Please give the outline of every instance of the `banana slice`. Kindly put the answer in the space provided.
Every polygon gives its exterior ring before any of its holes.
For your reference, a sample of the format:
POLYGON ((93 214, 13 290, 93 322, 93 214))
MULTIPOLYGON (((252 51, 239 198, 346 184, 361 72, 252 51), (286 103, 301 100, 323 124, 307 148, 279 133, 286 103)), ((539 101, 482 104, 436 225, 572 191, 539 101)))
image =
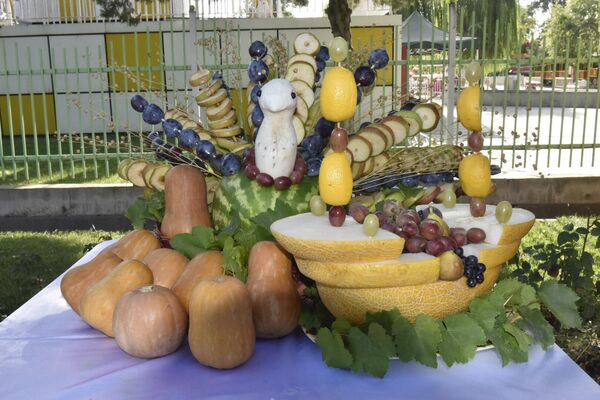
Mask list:
POLYGON ((208 125, 211 130, 227 128, 233 125, 237 122, 237 117, 234 111, 235 110, 230 110, 223 118, 213 121, 208 120, 208 125))
POLYGON ((192 75, 189 80, 190 86, 195 87, 201 86, 211 80, 212 74, 210 71, 202 68, 200 68, 197 72, 192 75))
POLYGON ((306 54, 312 56, 316 55, 319 51, 321 47, 319 41, 316 36, 311 33, 302 33, 297 36, 294 42, 294 49, 296 53, 301 54, 306 54))
POLYGON ((195 129, 202 128, 202 126, 198 123, 195 121, 191 119, 187 119, 183 124, 182 122, 182 128, 185 129, 190 129, 194 130, 195 129))
POLYGON ((238 125, 234 125, 227 128, 220 129, 216 129, 211 131, 211 135, 216 138, 228 138, 236 136, 240 134, 242 130, 240 126, 238 125))
POLYGON ((219 138, 217 138, 216 141, 217 145, 222 148, 230 152, 232 152, 236 153, 247 148, 249 148, 253 146, 249 143, 245 143, 233 141, 229 139, 219 138))
POLYGON ((308 111, 309 111, 305 101, 300 97, 297 97, 297 103, 296 112, 295 114, 299 116, 303 124, 307 121, 308 117, 308 111))
POLYGON ((292 124, 294 128, 296 135, 297 142, 299 145, 306 135, 306 131, 303 122, 298 115, 294 115, 292 120, 292 124))
POLYGON ((220 80, 213 80, 208 86, 201 90, 200 90, 199 94, 195 97, 196 102, 198 103, 212 96, 220 89, 222 85, 222 81, 220 80))
POLYGON ((183 117, 186 116, 185 112, 177 108, 172 108, 174 109, 167 110, 165 114, 165 119, 174 119, 178 120, 183 117))
POLYGON ((221 88, 221 89, 217 90, 216 93, 209 97, 203 100, 199 101, 197 101, 197 104, 202 107, 208 107, 213 106, 221 102, 226 99, 228 95, 226 90, 221 88))
POLYGON ((297 62, 304 62, 311 65, 312 68, 313 66, 313 72, 316 73, 317 71, 317 67, 316 63, 315 58, 309 55, 305 54, 296 54, 289 59, 287 64, 289 68, 289 66, 297 62))
POLYGON ((308 108, 309 108, 314 104, 315 96, 314 92, 310 86, 304 81, 300 80, 296 80, 289 83, 294 87, 294 88, 298 96, 304 100, 308 108))
POLYGON ((232 110, 233 104, 232 99, 228 97, 217 105, 213 107, 211 107, 206 110, 207 116, 209 121, 213 121, 218 120, 222 118, 232 110))
POLYGON ((311 64, 301 61, 299 61, 289 65, 285 77, 285 79, 289 81, 300 80, 304 81, 310 86, 308 87, 313 87, 315 82, 315 72, 311 64))

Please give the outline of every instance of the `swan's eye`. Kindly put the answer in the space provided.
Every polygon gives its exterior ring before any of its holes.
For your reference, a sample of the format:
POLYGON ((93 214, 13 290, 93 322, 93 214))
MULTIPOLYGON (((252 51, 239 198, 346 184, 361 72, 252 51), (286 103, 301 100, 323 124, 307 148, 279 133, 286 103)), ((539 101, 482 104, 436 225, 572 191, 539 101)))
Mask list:
POLYGON ((296 98, 296 94, 297 93, 293 92, 291 94, 292 99, 295 99, 296 98))

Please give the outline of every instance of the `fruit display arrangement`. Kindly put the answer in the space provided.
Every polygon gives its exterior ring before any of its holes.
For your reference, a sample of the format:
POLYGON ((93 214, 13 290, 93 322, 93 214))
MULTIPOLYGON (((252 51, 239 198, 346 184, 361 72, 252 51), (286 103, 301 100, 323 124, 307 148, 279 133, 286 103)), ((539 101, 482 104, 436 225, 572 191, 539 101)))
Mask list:
POLYGON ((377 49, 353 72, 345 67, 349 45, 338 36, 325 48, 310 32, 298 36, 285 73, 279 78, 272 73, 273 59, 262 41, 250 45, 248 111, 235 110, 222 74, 200 69, 191 76, 190 85, 199 89, 196 101, 207 123, 195 120, 183 109, 165 111, 136 94, 130 103, 144 121, 163 130, 143 135, 156 152, 156 161, 123 160, 118 175, 147 190, 144 198, 131 207, 127 214, 139 216, 134 225, 154 224, 156 232, 134 229, 87 264, 71 269, 60 282, 63 295, 75 312, 92 327, 112 337, 127 354, 148 358, 163 356, 177 350, 186 337, 191 351, 200 364, 225 370, 243 364, 253 355, 256 339, 279 338, 292 332, 300 324, 316 341, 328 366, 384 376, 391 356, 436 367, 438 353, 448 365, 470 361, 478 346, 494 344, 504 363, 526 361, 529 345, 537 340, 546 347, 553 343, 551 328, 539 310, 543 303, 567 326, 572 325, 555 301, 560 297, 574 303, 572 293, 558 284, 543 285, 539 291, 513 280, 499 280, 504 263, 517 253, 520 242, 536 221, 534 214, 503 201, 496 205, 486 204, 486 199, 495 189, 491 176, 499 171, 483 153, 476 67, 468 76, 472 84, 457 99, 458 119, 470 131, 467 149, 452 145, 419 148, 411 138, 435 130, 442 115, 436 104, 410 104, 352 130, 357 105, 376 81, 376 71, 387 66, 390 58, 384 49, 377 49), (468 203, 458 203, 461 196, 468 196, 468 203))

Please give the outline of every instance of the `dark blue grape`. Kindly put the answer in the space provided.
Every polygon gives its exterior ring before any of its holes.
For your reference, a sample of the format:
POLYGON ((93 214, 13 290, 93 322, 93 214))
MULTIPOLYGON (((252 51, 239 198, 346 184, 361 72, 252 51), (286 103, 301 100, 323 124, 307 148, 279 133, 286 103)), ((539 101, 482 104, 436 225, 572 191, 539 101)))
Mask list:
POLYGON ((368 61, 369 66, 375 69, 379 69, 383 68, 388 64, 389 60, 389 56, 385 48, 381 48, 373 51, 370 55, 368 61))
POLYGON ((216 149, 214 145, 210 141, 206 140, 199 140, 196 145, 196 153, 201 159, 206 160, 212 160, 216 155, 216 149))
POLYGON ((182 124, 178 121, 174 119, 168 119, 164 121, 162 125, 164 133, 168 137, 174 138, 179 136, 180 131, 183 129, 182 124))
POLYGON ((155 104, 151 104, 144 108, 142 115, 143 119, 146 123, 154 125, 159 124, 163 120, 164 116, 164 112, 160 107, 155 104))
POLYGON ((401 110, 407 110, 409 111, 413 109, 418 103, 410 101, 405 103, 401 106, 401 110))
POLYGON ((317 133, 324 139, 329 138, 332 132, 335 127, 335 123, 330 121, 323 118, 320 118, 317 122, 315 128, 316 133, 317 133))
POLYGON ((316 59, 317 71, 318 72, 322 72, 326 67, 326 62, 322 60, 318 59, 316 59))
POLYGON ((459 257, 463 257, 464 253, 464 251, 462 247, 458 247, 454 249, 454 253, 458 255, 459 257))
POLYGON ((409 176, 404 178, 403 178, 401 182, 402 184, 403 185, 407 187, 413 187, 418 185, 419 184, 419 180, 417 176, 409 176))
POLYGON ((298 147, 298 150, 301 157, 306 161, 313 157, 309 152, 301 147, 298 147))
POLYGON ((435 173, 429 173, 427 174, 423 174, 419 176, 419 179, 424 185, 429 186, 436 185, 442 181, 441 177, 439 174, 435 173))
POLYGON ((249 47, 249 53, 251 57, 256 58, 262 59, 267 53, 268 52, 268 48, 267 47, 262 41, 257 40, 253 42, 252 42, 250 46, 249 47))
POLYGON ((465 268, 464 271, 464 276, 465 276, 470 279, 475 277, 477 273, 471 268, 465 268))
POLYGON ((143 112, 146 106, 148 106, 148 102, 145 98, 138 94, 136 94, 130 99, 130 103, 133 109, 138 112, 143 112))
POLYGON ((196 148, 197 143, 200 141, 199 135, 194 131, 193 130, 188 128, 189 129, 183 129, 180 134, 179 136, 179 140, 182 146, 193 149, 196 148))
POLYGON ((151 146, 156 149, 157 149, 164 145, 164 141, 159 135, 157 132, 152 132, 148 134, 148 138, 151 142, 151 146))
POLYGON ((318 156, 322 152, 323 148, 323 140, 321 136, 313 134, 304 139, 301 145, 304 150, 308 152, 309 155, 313 157, 318 156))
POLYGON ((259 98, 261 95, 261 86, 257 85, 255 85, 252 90, 251 93, 251 100, 254 104, 258 104, 259 100, 259 98))
POLYGON ((212 158, 210 159, 210 163, 215 170, 221 173, 223 161, 224 158, 222 154, 217 154, 212 158))
POLYGON ((473 255, 470 255, 465 258, 465 266, 471 267, 475 267, 477 265, 478 261, 477 257, 473 255))
POLYGON ((490 170, 491 168, 491 175, 496 175, 501 173, 501 167, 497 165, 491 165, 490 170))
POLYGON ((253 60, 250 64, 248 68, 248 75, 250 80, 255 83, 260 83, 264 82, 268 79, 269 73, 269 69, 266 63, 262 60, 253 60))
POLYGON ((358 85, 362 87, 367 87, 374 83, 375 79, 375 72, 367 66, 360 66, 355 70, 354 75, 355 80, 358 85))
POLYGON ((486 271, 486 267, 485 264, 481 263, 478 263, 475 268, 475 269, 477 272, 478 273, 482 273, 486 271))
POLYGON ((257 105, 253 110, 251 114, 251 118, 252 122, 255 127, 260 127, 264 118, 264 115, 260 107, 257 105))
POLYGON ((329 50, 327 46, 321 46, 319 51, 315 58, 318 60, 327 61, 328 61, 330 57, 329 54, 329 50))
POLYGON ((242 164, 241 158, 237 154, 229 153, 224 156, 221 167, 221 171, 224 176, 231 176, 237 174, 241 170, 242 164))
POLYGON ((441 172, 443 173, 439 173, 442 182, 448 183, 452 183, 454 179, 454 173, 452 172, 441 172))
POLYGON ((480 284, 481 283, 483 283, 485 278, 484 277, 483 273, 479 273, 481 274, 477 274, 475 278, 476 278, 476 282, 480 284))
POLYGON ((320 167, 322 162, 322 159, 318 157, 312 157, 314 158, 310 158, 307 162, 307 171, 306 175, 310 177, 318 176, 319 174, 320 167))
POLYGON ((475 287, 477 283, 477 282, 476 278, 472 277, 474 278, 469 278, 467 281, 467 286, 471 288, 475 287))

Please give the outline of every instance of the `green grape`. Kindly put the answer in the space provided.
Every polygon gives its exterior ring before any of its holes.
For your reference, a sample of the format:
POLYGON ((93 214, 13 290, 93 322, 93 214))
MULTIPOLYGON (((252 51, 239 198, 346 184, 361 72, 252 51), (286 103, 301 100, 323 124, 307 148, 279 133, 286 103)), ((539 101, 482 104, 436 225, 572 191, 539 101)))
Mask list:
POLYGON ((496 207, 496 219, 497 219, 499 223, 506 223, 511 219, 512 213, 512 206, 510 202, 506 201, 500 201, 496 207))
POLYGON ((478 62, 474 61, 470 62, 465 68, 465 77, 468 82, 473 85, 479 82, 481 78, 482 72, 481 68, 478 62))
POLYGON ((449 208, 453 208, 456 204, 456 196, 455 192, 451 189, 446 189, 448 190, 444 190, 441 194, 442 204, 443 202, 444 207, 449 208))
POLYGON ((341 62, 347 58, 348 52, 348 43, 344 38, 340 37, 335 37, 330 43, 329 50, 329 54, 332 60, 336 62, 341 62))
POLYGON ((374 214, 370 214, 364 219, 363 226, 363 231, 367 236, 372 237, 376 235, 380 227, 379 218, 374 214))
POLYGON ((312 214, 317 216, 321 216, 325 214, 326 210, 326 205, 319 195, 315 195, 311 197, 310 202, 310 209, 312 214))

